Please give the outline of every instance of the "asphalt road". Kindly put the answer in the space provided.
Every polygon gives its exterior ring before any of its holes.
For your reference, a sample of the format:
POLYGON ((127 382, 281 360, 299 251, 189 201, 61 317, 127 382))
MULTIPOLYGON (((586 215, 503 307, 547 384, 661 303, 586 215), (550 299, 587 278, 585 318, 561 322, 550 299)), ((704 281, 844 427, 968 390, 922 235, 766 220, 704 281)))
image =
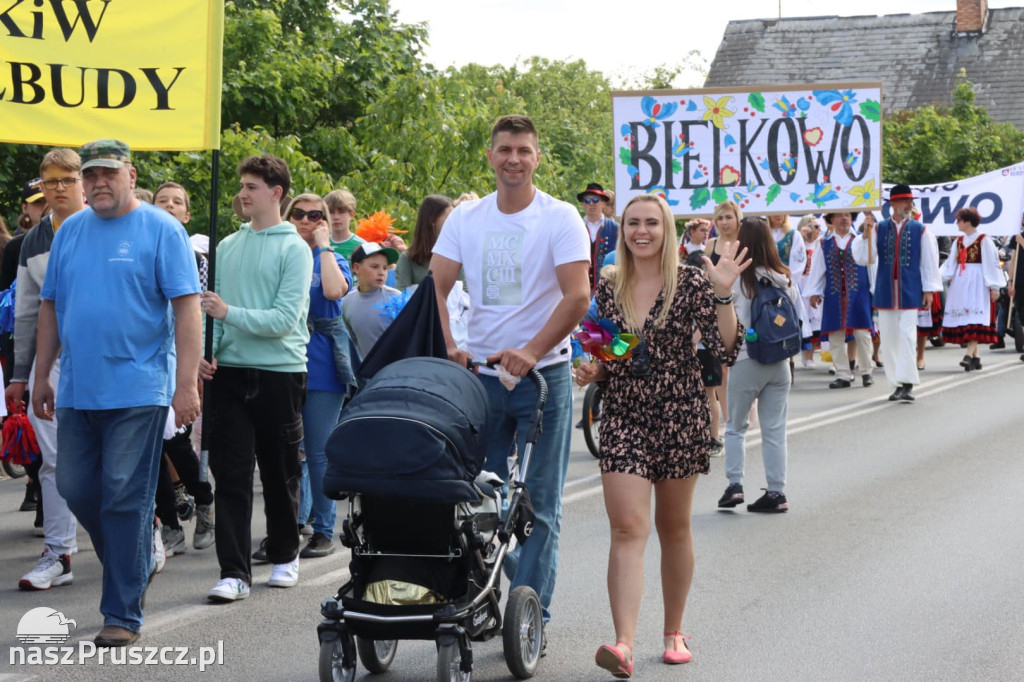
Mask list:
MULTIPOLYGON (((647 545, 647 578, 636 653, 637 680, 1024 680, 1024 592, 1020 579, 1024 556, 1020 509, 1024 462, 1021 434, 1024 366, 1010 351, 983 354, 984 371, 965 375, 957 365, 960 348, 930 349, 916 405, 892 404, 879 369, 875 387, 829 390, 826 371, 798 369, 790 403, 788 514, 768 516, 716 511, 715 503, 725 486, 722 459, 712 460, 712 473, 698 484, 694 513, 697 569, 684 624, 695 657, 682 668, 660 664, 661 610, 656 537, 647 545)), ((73 558, 74 584, 44 592, 19 592, 17 578, 32 566, 41 546, 31 533, 32 514, 16 512, 24 490, 20 481, 2 480, 0 492, 0 682, 31 680, 316 680, 318 603, 344 581, 347 557, 340 552, 328 558, 302 561, 299 586, 287 590, 265 587, 269 567, 257 567, 251 598, 231 605, 208 605, 204 594, 217 580, 214 549, 172 557, 150 590, 141 646, 198 647, 222 645, 224 660, 201 673, 193 666, 32 665, 10 666, 9 655, 21 617, 32 607, 52 607, 77 621, 70 641, 91 640, 102 624, 98 610, 100 571, 86 533, 79 531, 80 552, 73 558)), ((547 681, 612 679, 592 663, 596 646, 613 640, 604 581, 608 536, 596 464, 576 431, 565 501, 559 579, 549 631, 550 646, 535 679, 547 681)), ((390 673, 375 678, 360 670, 357 680, 433 680, 435 655, 431 643, 402 642, 390 673)), ((508 680, 499 639, 476 645, 473 680, 508 680)), ((751 499, 764 482, 756 435, 749 440, 746 488, 751 499)), ((254 538, 263 536, 263 519, 253 523, 254 538)))

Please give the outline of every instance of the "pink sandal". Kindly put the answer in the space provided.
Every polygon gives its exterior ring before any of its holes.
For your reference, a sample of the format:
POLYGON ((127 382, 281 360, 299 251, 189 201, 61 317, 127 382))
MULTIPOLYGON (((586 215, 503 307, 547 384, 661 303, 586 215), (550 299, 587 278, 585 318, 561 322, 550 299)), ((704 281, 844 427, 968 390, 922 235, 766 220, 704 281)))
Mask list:
POLYGON ((603 645, 600 646, 595 655, 595 661, 598 666, 608 671, 616 678, 623 679, 627 679, 631 677, 633 670, 633 666, 632 653, 629 647, 623 642, 616 642, 615 646, 603 645), (626 658, 618 648, 620 645, 630 651, 628 662, 626 658))
POLYGON ((692 654, 688 648, 686 641, 691 638, 679 632, 666 632, 663 637, 673 637, 671 649, 666 648, 663 655, 663 662, 667 664, 678 664, 687 663, 692 660, 692 654), (683 650, 679 650, 678 645, 681 639, 682 641, 683 650))

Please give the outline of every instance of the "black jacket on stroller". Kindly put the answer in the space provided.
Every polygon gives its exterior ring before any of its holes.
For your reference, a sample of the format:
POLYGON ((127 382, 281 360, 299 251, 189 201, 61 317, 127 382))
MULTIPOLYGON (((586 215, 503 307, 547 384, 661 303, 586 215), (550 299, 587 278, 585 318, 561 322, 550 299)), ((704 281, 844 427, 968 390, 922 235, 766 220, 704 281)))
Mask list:
POLYGON ((420 357, 401 360, 382 368, 344 409, 341 420, 330 436, 325 449, 329 463, 324 478, 324 493, 337 500, 348 494, 359 494, 424 502, 453 503, 478 503, 481 497, 473 482, 480 472, 486 455, 488 402, 485 389, 473 373, 447 360, 420 357))

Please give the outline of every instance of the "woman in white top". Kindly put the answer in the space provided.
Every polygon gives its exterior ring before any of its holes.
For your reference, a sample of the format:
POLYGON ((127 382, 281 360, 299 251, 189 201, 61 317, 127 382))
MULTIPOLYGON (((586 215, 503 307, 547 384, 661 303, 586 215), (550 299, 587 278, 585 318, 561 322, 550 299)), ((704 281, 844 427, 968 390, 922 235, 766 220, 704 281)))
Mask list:
POLYGON ((941 269, 941 277, 949 285, 943 318, 942 337, 949 344, 967 344, 967 353, 959 364, 967 371, 980 370, 982 366, 978 355, 979 343, 991 344, 998 342, 994 323, 993 306, 1005 281, 1000 271, 998 253, 991 239, 977 230, 981 218, 976 208, 963 208, 956 213, 957 227, 963 234, 954 241, 950 254, 941 269))
POLYGON ((820 227, 817 216, 809 214, 799 220, 797 228, 804 242, 806 257, 806 261, 802 272, 797 274, 795 278, 802 295, 806 314, 802 324, 803 350, 803 366, 812 370, 815 366, 813 356, 821 326, 821 309, 810 307, 809 296, 804 295, 805 283, 809 275, 812 264, 815 258, 821 256, 818 252, 821 243, 820 238, 820 227))
POLYGON ((806 246, 800 232, 793 229, 788 215, 774 215, 768 217, 768 223, 771 228, 771 235, 776 244, 782 263, 788 267, 794 279, 798 280, 804 271, 807 261, 806 246))

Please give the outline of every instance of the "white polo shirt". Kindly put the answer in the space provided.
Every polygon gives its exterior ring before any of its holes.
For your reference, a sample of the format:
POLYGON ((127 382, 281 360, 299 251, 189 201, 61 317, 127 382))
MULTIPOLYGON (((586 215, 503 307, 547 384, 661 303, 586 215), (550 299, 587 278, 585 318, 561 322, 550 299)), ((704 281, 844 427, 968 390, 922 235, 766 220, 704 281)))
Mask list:
MULTIPOLYGON (((538 190, 529 206, 515 214, 503 214, 498 210, 496 192, 479 200, 461 203, 448 217, 433 249, 434 253, 462 264, 471 301, 467 349, 478 361, 503 349, 524 347, 542 329, 563 297, 554 268, 567 263, 590 260, 590 241, 588 232, 575 207, 538 190)), ((571 359, 569 340, 566 336, 538 362, 538 368, 571 359)))

